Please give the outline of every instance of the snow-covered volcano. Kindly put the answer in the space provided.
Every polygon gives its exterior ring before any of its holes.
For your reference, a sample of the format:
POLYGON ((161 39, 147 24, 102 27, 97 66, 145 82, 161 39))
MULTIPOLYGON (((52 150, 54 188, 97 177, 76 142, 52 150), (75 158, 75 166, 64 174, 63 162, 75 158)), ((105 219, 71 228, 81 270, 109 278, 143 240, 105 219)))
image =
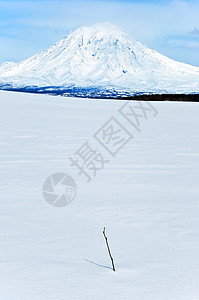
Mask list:
POLYGON ((17 64, 11 63, 7 63, 0 66, 0 84, 4 86, 8 84, 15 87, 24 87, 28 86, 41 87, 74 87, 89 88, 96 87, 100 88, 113 87, 123 90, 130 90, 134 93, 199 93, 199 68, 186 64, 174 61, 143 45, 139 42, 131 38, 117 28, 107 23, 95 25, 91 27, 82 27, 76 30, 60 41, 56 43, 48 49, 36 55, 17 64))

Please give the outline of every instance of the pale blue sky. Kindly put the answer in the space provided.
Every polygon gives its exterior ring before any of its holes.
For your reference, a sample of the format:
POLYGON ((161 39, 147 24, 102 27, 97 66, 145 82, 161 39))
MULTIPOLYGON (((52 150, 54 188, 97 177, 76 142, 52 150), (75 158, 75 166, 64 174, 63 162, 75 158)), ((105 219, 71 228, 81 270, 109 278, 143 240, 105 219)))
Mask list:
POLYGON ((174 59, 199 66, 199 0, 183 1, 179 0, 171 1, 161 1, 153 0, 149 1, 121 0, 88 1, 78 0, 73 1, 61 0, 56 1, 50 0, 37 1, 33 0, 23 1, 14 0, 10 1, 0 1, 0 63, 7 61, 19 61, 45 49, 55 42, 66 36, 69 32, 78 27, 84 25, 91 25, 98 22, 108 21, 119 27, 133 37, 142 42, 146 45, 174 59))

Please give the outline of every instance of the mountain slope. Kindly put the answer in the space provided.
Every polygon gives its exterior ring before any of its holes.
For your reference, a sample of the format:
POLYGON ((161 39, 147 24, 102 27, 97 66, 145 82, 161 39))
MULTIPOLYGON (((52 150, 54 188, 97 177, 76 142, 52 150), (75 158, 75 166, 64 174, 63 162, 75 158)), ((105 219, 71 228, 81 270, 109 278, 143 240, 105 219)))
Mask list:
POLYGON ((132 39, 115 27, 106 23, 97 25, 90 27, 82 27, 69 34, 69 36, 56 43, 48 49, 36 55, 17 64, 5 64, 0 67, 0 81, 3 85, 9 83, 13 86, 22 87, 20 86, 57 87, 63 86, 68 87, 72 86, 88 88, 89 87, 105 87, 110 86, 122 89, 129 89, 134 93, 144 92, 153 93, 199 93, 199 68, 172 60, 146 47, 137 41, 132 39))

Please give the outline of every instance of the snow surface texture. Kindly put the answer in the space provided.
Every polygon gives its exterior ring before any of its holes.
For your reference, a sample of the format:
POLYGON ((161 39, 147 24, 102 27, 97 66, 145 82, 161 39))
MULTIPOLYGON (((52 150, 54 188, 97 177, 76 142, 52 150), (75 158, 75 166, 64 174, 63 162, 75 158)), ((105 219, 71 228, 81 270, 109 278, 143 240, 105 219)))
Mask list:
MULTIPOLYGON (((92 135, 112 116, 119 118, 118 110, 125 101, 99 101, 6 92, 0 91, 0 224, 1 231, 0 244, 0 300, 64 300, 68 299, 103 300, 117 299, 152 300, 198 300, 199 290, 199 220, 198 216, 199 208, 199 117, 199 107, 197 103, 180 103, 158 102, 153 104, 158 111, 158 116, 143 123, 141 134, 135 134, 135 139, 128 143, 114 159, 104 168, 90 184, 86 183, 84 176, 79 176, 76 168, 71 167, 68 159, 85 141, 93 142, 92 135), (73 203, 64 208, 53 208, 42 198, 42 186, 45 179, 54 172, 67 172, 75 179, 78 187, 78 194, 73 203), (113 273, 102 232, 105 225, 117 271, 113 273)), ((125 127, 132 132, 131 125, 120 118, 125 127)), ((104 151, 96 142, 95 146, 100 150, 104 151)))
POLYGON ((28 59, 16 64, 10 63, 6 63, 0 66, 0 81, 1 85, 9 83, 14 86, 36 86, 43 87, 48 86, 102 87, 113 86, 122 89, 131 89, 132 94, 139 93, 199 93, 199 68, 172 60, 146 47, 139 42, 129 37, 114 26, 107 23, 103 23, 90 27, 82 27, 69 34, 69 36, 56 43, 48 49, 28 59))

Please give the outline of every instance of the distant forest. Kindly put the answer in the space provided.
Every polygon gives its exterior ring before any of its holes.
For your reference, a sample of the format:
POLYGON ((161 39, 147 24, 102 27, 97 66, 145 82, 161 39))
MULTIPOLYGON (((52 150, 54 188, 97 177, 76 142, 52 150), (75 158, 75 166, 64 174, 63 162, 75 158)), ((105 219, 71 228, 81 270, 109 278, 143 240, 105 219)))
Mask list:
POLYGON ((159 94, 155 95, 138 95, 130 97, 123 97, 122 99, 131 100, 135 100, 152 101, 184 101, 199 102, 199 94, 192 94, 188 95, 184 94, 159 94))

